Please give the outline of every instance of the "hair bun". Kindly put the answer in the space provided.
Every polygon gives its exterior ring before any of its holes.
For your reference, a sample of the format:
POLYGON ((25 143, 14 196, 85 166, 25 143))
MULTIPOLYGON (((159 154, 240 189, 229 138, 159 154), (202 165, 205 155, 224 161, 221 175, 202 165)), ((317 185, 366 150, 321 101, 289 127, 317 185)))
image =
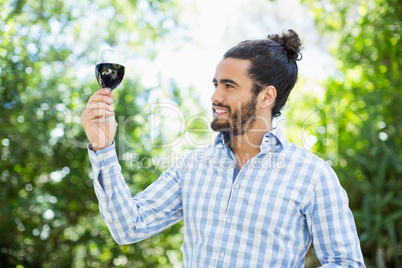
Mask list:
POLYGON ((301 50, 301 46, 302 44, 297 33, 289 28, 288 33, 282 33, 282 36, 277 35, 279 34, 268 35, 268 39, 272 40, 278 43, 284 47, 288 58, 290 59, 288 60, 298 61, 302 59, 301 50))

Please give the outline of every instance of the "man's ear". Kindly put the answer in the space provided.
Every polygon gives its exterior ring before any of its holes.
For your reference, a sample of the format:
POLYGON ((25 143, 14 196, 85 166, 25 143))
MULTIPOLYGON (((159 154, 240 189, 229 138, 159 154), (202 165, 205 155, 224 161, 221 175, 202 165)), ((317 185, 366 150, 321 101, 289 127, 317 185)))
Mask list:
POLYGON ((261 109, 271 108, 271 110, 273 106, 276 98, 277 92, 275 87, 271 85, 266 87, 260 92, 259 97, 259 105, 261 109))

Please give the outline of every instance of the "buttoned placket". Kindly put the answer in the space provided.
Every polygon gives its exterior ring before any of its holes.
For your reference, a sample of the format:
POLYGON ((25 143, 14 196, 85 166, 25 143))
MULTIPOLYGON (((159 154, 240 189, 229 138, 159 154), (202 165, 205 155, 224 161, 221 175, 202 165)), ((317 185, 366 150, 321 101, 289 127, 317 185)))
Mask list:
MULTIPOLYGON (((237 175, 234 180, 232 178, 232 184, 231 191, 229 197, 225 215, 224 223, 222 231, 218 253, 219 255, 216 267, 224 267, 224 263, 227 249, 228 237, 224 237, 230 235, 230 230, 235 224, 235 219, 233 218, 233 214, 235 211, 236 202, 239 190, 241 189, 240 185, 241 185, 243 178, 242 174, 245 174, 250 162, 253 158, 258 157, 262 154, 264 154, 269 150, 274 150, 270 147, 275 147, 275 143, 271 142, 272 137, 264 136, 260 149, 261 149, 260 153, 259 153, 251 159, 249 159, 240 171, 238 171, 237 175)), ((237 166, 233 152, 230 149, 227 145, 219 144, 217 147, 225 150, 227 154, 234 163, 234 168, 233 172, 235 173, 237 166)))
MULTIPOLYGON (((233 172, 231 177, 230 175, 231 183, 231 190, 227 203, 225 217, 220 240, 220 244, 218 252, 218 260, 216 266, 217 267, 223 267, 226 254, 227 246, 227 237, 224 236, 227 236, 230 232, 230 231, 232 224, 233 218, 232 216, 228 214, 229 207, 232 201, 233 197, 233 189, 235 184, 234 183, 239 176, 240 171, 239 173, 238 171, 235 179, 233 179, 235 172, 236 174, 237 165, 235 161, 234 156, 230 149, 226 145, 220 144, 217 147, 222 149, 225 150, 226 154, 232 162, 231 163, 230 167, 232 168, 233 166, 233 172)), ((239 189, 239 185, 238 187, 235 189, 239 189)))
MULTIPOLYGON (((226 236, 230 235, 230 230, 235 224, 235 219, 233 217, 237 200, 238 193, 241 188, 240 186, 242 182, 243 178, 242 174, 245 174, 248 167, 251 159, 250 159, 237 174, 234 180, 232 178, 232 183, 231 190, 228 201, 225 217, 224 225, 222 231, 220 242, 219 251, 218 249, 219 255, 218 261, 216 267, 223 267, 226 254, 228 240, 226 236)), ((237 169, 237 165, 233 153, 228 146, 224 145, 223 146, 227 154, 233 162, 234 169, 237 169)), ((257 157, 264 152, 261 152, 252 158, 257 157)))

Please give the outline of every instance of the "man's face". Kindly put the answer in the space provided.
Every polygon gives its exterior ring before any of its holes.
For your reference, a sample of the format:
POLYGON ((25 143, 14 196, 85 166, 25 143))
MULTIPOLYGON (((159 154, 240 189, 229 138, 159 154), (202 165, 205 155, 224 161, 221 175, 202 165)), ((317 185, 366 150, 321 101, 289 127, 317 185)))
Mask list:
POLYGON ((215 91, 211 98, 213 114, 213 120, 211 124, 211 128, 216 131, 233 135, 242 135, 252 128, 256 115, 256 100, 251 91, 254 82, 248 76, 247 71, 250 65, 250 61, 241 59, 229 58, 221 60, 217 67, 213 81, 215 87, 215 91))

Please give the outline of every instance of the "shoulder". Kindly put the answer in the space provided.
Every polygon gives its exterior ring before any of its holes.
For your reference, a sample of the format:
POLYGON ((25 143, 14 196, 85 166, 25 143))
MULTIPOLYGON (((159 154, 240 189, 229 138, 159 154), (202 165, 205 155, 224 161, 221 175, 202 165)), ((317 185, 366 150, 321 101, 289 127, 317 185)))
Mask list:
POLYGON ((300 166, 307 170, 305 171, 312 177, 314 182, 318 183, 317 182, 323 179, 334 179, 338 180, 337 176, 330 164, 325 161, 325 160, 304 148, 292 143, 288 142, 287 147, 284 151, 288 162, 295 166, 300 166))
POLYGON ((319 169, 321 169, 325 167, 330 167, 330 166, 326 161, 315 154, 309 151, 305 148, 299 146, 293 143, 289 142, 288 141, 286 148, 284 152, 287 156, 291 158, 291 160, 297 162, 301 162, 305 164, 307 162, 313 165, 319 169))

